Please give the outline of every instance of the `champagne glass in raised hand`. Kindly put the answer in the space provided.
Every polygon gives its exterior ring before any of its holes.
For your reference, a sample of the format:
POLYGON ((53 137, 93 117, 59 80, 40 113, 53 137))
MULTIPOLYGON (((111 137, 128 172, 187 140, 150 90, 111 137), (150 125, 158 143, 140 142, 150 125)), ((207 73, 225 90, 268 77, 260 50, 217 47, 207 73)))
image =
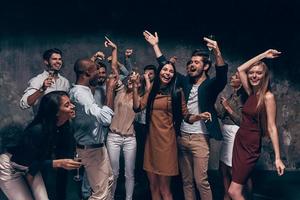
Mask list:
MULTIPOLYGON (((207 38, 215 41, 216 39, 215 35, 214 35, 211 34, 207 36, 207 38)), ((212 48, 210 47, 208 47, 209 51, 212 51, 212 48)))

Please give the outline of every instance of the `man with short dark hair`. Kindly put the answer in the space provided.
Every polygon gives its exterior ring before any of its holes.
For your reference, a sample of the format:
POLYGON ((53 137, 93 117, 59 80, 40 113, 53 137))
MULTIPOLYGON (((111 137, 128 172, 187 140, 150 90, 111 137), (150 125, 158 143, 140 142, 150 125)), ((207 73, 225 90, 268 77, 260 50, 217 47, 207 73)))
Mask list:
POLYGON ((20 108, 25 109, 32 107, 35 114, 36 113, 39 99, 44 95, 50 92, 59 90, 68 92, 70 85, 68 80, 64 77, 59 74, 61 68, 63 63, 62 58, 62 53, 58 48, 54 48, 45 51, 43 55, 44 64, 47 66, 44 72, 34 77, 28 82, 29 86, 26 89, 20 101, 20 108))
MULTIPOLYGON (((111 199, 111 189, 113 182, 113 176, 109 158, 103 139, 104 136, 103 127, 110 125, 113 114, 113 102, 114 88, 117 81, 115 77, 110 76, 106 85, 106 98, 105 105, 101 106, 97 104, 92 92, 92 91, 99 83, 99 74, 100 66, 96 64, 91 59, 78 59, 73 67, 76 74, 76 84, 70 89, 70 97, 76 107, 76 116, 73 123, 74 135, 77 145, 76 150, 82 160, 90 187, 91 187, 92 193, 88 200, 104 200, 111 199)), ((117 64, 117 50, 115 45, 107 39, 106 44, 112 47, 113 51, 112 65, 115 67, 117 64)))
MULTIPOLYGON (((98 79, 98 83, 95 87, 91 87, 91 90, 94 96, 96 103, 101 108, 104 104, 105 106, 106 92, 107 68, 106 64, 104 62, 105 58, 105 55, 102 51, 98 51, 89 59, 94 62, 98 67, 98 72, 99 77, 98 79)), ((131 49, 126 49, 125 54, 125 64, 123 65, 122 63, 118 62, 117 63, 120 73, 120 80, 123 81, 130 73, 132 68, 131 57, 133 50, 131 49)), ((88 182, 86 172, 84 172, 82 183, 81 191, 83 199, 88 199, 91 195, 91 188, 88 182)), ((109 126, 101 126, 102 132, 100 142, 105 143, 108 132, 109 126)), ((112 55, 107 58, 108 63, 112 63, 112 55)))

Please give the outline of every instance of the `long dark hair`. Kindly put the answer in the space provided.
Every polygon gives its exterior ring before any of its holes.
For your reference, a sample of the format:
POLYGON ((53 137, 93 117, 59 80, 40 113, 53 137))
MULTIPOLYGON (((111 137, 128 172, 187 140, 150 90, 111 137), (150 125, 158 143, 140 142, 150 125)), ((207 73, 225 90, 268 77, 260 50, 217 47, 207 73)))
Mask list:
POLYGON ((38 124, 42 125, 42 130, 48 140, 49 143, 51 143, 53 138, 53 136, 57 128, 56 124, 58 119, 57 118, 57 114, 59 111, 62 96, 68 96, 68 93, 64 91, 53 91, 43 96, 41 100, 37 114, 33 120, 26 128, 27 129, 28 129, 38 124))
POLYGON ((152 89, 151 89, 147 103, 146 116, 146 125, 148 132, 149 130, 149 125, 153 108, 153 105, 156 95, 160 92, 171 96, 172 108, 173 119, 172 119, 176 133, 177 134, 179 134, 181 121, 182 121, 181 98, 181 91, 176 86, 176 80, 177 82, 176 73, 176 69, 174 64, 168 61, 162 65, 160 65, 157 70, 156 73, 153 83, 152 89), (172 66, 174 70, 174 75, 171 80, 170 82, 167 86, 163 88, 161 87, 160 78, 160 73, 163 67, 168 64, 172 65, 172 66))

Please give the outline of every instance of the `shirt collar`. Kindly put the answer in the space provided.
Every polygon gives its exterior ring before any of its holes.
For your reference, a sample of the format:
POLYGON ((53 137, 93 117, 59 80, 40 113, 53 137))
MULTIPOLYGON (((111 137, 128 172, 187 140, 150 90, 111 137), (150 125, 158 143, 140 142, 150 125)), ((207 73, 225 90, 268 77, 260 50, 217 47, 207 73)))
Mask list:
POLYGON ((87 86, 75 84, 72 84, 73 87, 81 88, 82 89, 87 90, 91 92, 91 89, 87 86))

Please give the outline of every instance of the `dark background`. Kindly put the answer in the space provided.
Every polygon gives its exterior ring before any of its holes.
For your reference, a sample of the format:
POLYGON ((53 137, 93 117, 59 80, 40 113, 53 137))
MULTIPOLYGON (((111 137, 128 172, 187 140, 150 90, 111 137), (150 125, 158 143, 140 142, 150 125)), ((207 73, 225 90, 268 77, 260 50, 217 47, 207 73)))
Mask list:
POLYGON ((7 35, 50 35, 79 34, 96 33, 104 30, 108 35, 112 32, 131 37, 140 37, 143 30, 159 31, 161 38, 176 39, 182 39, 186 42, 192 42, 199 41, 202 36, 210 34, 216 35, 217 39, 232 52, 248 58, 268 48, 277 48, 283 52, 282 58, 272 66, 275 72, 286 77, 296 84, 299 74, 299 58, 300 52, 298 47, 299 43, 299 25, 300 19, 299 15, 300 1, 258 0, 245 1, 233 0, 220 1, 216 0, 205 1, 181 0, 155 0, 149 1, 137 0, 125 1, 81 0, 55 0, 47 1, 37 0, 9 1, 1 1, 0 15, 2 39, 7 35))
MULTIPOLYGON (((276 0, 221 0, 194 1, 190 0, 157 0, 147 1, 139 0, 125 1, 81 0, 1 0, 0 5, 0 95, 0 128, 10 123, 18 123, 24 126, 32 119, 31 109, 21 110, 18 105, 28 80, 44 70, 41 55, 46 49, 57 47, 63 51, 64 64, 62 74, 74 83, 74 74, 72 67, 76 59, 83 56, 90 56, 99 49, 108 52, 103 46, 104 35, 108 35, 111 39, 119 45, 119 55, 128 47, 134 48, 135 53, 134 57, 135 63, 139 68, 151 62, 155 63, 154 55, 150 46, 146 44, 142 36, 143 30, 155 31, 159 33, 161 49, 168 56, 175 55, 179 57, 177 66, 180 72, 184 72, 184 65, 192 51, 196 48, 206 48, 202 37, 211 34, 215 35, 225 58, 229 65, 228 77, 233 73, 236 67, 248 59, 270 48, 275 48, 283 52, 279 59, 266 61, 272 73, 272 88, 277 100, 277 125, 280 139, 281 153, 282 158, 289 172, 283 177, 277 177, 274 171, 274 152, 269 139, 263 143, 261 158, 258 164, 258 169, 272 170, 258 175, 256 193, 260 194, 271 195, 271 199, 285 200, 292 199, 299 199, 299 192, 300 144, 300 89, 300 58, 300 29, 300 1, 276 0)), ((217 169, 220 143, 211 140, 210 157, 210 169, 217 169)), ((214 179, 217 184, 221 188, 219 179, 214 179)), ((228 87, 225 92, 229 92, 228 87)))

